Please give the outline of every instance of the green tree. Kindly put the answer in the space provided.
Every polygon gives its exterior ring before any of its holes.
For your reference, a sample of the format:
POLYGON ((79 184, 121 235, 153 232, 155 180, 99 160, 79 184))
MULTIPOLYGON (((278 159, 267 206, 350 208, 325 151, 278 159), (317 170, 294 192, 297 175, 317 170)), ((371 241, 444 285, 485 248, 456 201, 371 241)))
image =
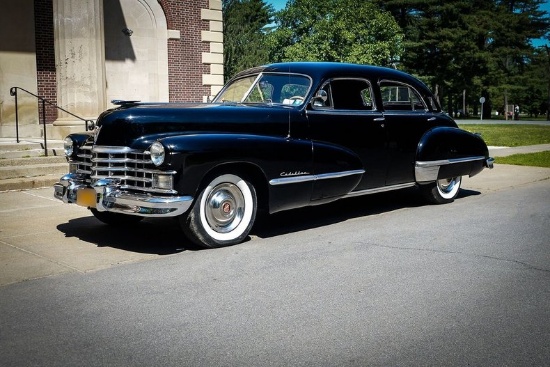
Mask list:
POLYGON ((388 65, 399 58, 402 52, 402 33, 400 27, 389 13, 380 10, 373 2, 364 0, 290 0, 285 8, 274 16, 276 27, 268 36, 271 61, 326 61, 349 62, 367 64, 388 65))
POLYGON ((478 76, 487 73, 487 54, 479 50, 480 41, 479 26, 484 30, 483 21, 489 13, 490 4, 491 0, 480 0, 475 2, 467 0, 391 0, 389 1, 380 1, 380 5, 389 10, 399 22, 405 32, 405 50, 402 60, 401 68, 419 76, 426 81, 437 94, 441 104, 450 111, 457 110, 456 101, 460 101, 463 91, 480 82, 478 76))
POLYGON ((529 95, 534 96, 538 88, 533 85, 532 73, 529 72, 530 64, 535 59, 535 51, 531 44, 532 39, 541 37, 548 31, 549 23, 548 15, 538 9, 544 0, 527 0, 523 1, 511 0, 495 1, 491 26, 487 33, 485 46, 490 55, 489 72, 484 80, 484 84, 491 95, 500 97, 502 105, 520 104, 531 105, 531 101, 527 101, 529 95))
POLYGON ((238 72, 251 67, 260 65, 268 62, 268 53, 265 36, 265 29, 271 22, 271 17, 274 11, 272 7, 268 5, 262 0, 223 0, 223 22, 224 44, 224 73, 226 80, 238 72))
POLYGON ((524 79, 525 84, 523 89, 523 93, 519 96, 519 103, 523 111, 531 116, 545 115, 549 120, 550 92, 550 48, 547 44, 535 50, 532 60, 528 63, 525 74, 524 79))
POLYGON ((539 10, 542 0, 378 0, 379 6, 391 12, 405 32, 404 52, 401 67, 407 71, 420 76, 439 92, 440 100, 450 113, 457 108, 459 97, 463 91, 467 91, 468 101, 476 107, 478 97, 482 95, 487 99, 485 116, 490 116, 491 96, 498 96, 498 105, 504 105, 504 100, 518 99, 524 91, 526 83, 524 78, 527 65, 534 53, 529 41, 533 38, 537 38, 548 32, 549 21, 547 15, 539 10))

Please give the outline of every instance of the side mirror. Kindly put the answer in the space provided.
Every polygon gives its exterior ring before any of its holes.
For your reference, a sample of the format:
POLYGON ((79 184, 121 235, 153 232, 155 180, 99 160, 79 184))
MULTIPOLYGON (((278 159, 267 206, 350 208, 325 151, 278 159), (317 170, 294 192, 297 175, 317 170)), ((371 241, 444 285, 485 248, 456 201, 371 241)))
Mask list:
POLYGON ((326 106, 326 102, 328 99, 328 95, 326 91, 322 89, 317 92, 317 94, 313 97, 312 102, 313 106, 317 106, 317 107, 321 106, 326 106))

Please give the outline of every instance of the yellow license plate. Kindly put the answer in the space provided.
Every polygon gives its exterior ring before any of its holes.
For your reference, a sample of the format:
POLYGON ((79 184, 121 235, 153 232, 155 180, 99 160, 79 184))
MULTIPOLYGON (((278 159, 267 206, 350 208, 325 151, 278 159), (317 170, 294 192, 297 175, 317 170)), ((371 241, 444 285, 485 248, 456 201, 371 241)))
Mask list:
POLYGON ((82 188, 84 189, 79 189, 76 194, 76 204, 80 206, 91 207, 95 208, 96 206, 96 192, 94 189, 90 188, 82 188))

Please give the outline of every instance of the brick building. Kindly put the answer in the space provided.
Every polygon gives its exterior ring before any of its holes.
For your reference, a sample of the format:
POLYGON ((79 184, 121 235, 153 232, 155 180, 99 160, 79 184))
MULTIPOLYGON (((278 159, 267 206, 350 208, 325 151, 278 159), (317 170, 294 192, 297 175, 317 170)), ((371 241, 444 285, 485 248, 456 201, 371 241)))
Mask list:
MULTIPOLYGON (((10 87, 19 87, 38 95, 85 119, 94 119, 104 110, 112 106, 109 101, 116 99, 148 101, 202 101, 218 92, 223 84, 223 44, 221 0, 2 0, 0 15, 0 137, 15 136, 15 100, 10 94, 10 87)), ((36 98, 18 89, 19 123, 22 136, 39 137, 42 111, 36 98)), ((47 133, 50 138, 62 138, 69 132, 83 129, 83 121, 46 104, 46 122, 52 124, 47 133)))

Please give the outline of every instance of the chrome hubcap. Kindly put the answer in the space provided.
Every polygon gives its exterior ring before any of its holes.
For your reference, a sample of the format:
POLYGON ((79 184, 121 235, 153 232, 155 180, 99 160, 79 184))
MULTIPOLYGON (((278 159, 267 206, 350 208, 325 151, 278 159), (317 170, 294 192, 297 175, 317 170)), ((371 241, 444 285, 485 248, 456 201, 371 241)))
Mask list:
POLYGON ((455 184, 456 183, 455 178, 450 178, 452 179, 444 179, 438 180, 438 185, 440 190, 445 193, 448 193, 452 191, 455 184))
POLYGON ((441 196, 446 199, 452 199, 457 194, 460 187, 461 181, 461 177, 460 176, 447 179, 442 179, 437 181, 437 188, 441 196))
POLYGON ((230 232, 237 227, 243 218, 245 201, 241 191, 237 186, 229 183, 222 183, 213 188, 213 189, 209 194, 206 201, 205 213, 209 226, 214 230, 220 233, 225 233, 230 232))

